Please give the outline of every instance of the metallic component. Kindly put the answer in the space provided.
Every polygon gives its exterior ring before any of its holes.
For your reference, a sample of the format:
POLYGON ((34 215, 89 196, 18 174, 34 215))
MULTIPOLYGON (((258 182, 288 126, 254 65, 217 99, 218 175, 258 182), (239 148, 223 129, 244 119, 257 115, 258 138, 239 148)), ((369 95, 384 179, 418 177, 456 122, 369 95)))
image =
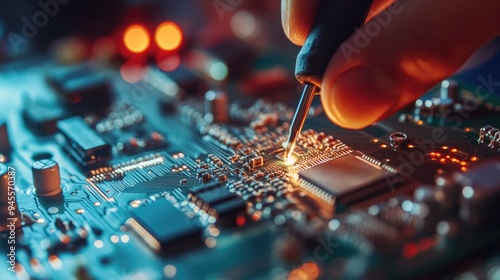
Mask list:
POLYGON ((407 146, 409 142, 407 134, 406 134, 402 132, 393 132, 389 137, 390 142, 391 146, 398 148, 407 146))
POLYGON ((205 93, 205 119, 207 122, 224 123, 229 121, 228 102, 228 98, 226 93, 222 91, 215 91, 211 90, 205 93))
POLYGON ((451 99, 452 103, 456 103, 458 100, 459 87, 457 82, 453 80, 445 80, 441 82, 440 93, 440 99, 443 100, 451 99))
POLYGON ((484 143, 485 139, 486 137, 486 140, 488 136, 488 132, 494 128, 490 125, 488 125, 481 128, 480 129, 478 142, 480 143, 484 143))
POLYGON ((486 126, 481 128, 479 132, 479 137, 478 142, 481 143, 488 143, 488 147, 493 148, 500 146, 500 130, 497 128, 490 126, 492 125, 488 125, 486 126))
POLYGON ((317 86, 310 84, 306 84, 300 100, 296 111, 291 123, 289 131, 289 135, 287 141, 285 145, 285 150, 284 159, 285 161, 289 158, 295 147, 296 141, 301 131, 307 116, 310 107, 313 99, 315 95, 319 89, 317 86))
POLYGON ((43 159, 33 163, 32 168, 34 185, 36 190, 36 194, 41 197, 48 197, 57 195, 61 193, 61 184, 60 173, 58 163, 53 160, 49 159, 43 159))

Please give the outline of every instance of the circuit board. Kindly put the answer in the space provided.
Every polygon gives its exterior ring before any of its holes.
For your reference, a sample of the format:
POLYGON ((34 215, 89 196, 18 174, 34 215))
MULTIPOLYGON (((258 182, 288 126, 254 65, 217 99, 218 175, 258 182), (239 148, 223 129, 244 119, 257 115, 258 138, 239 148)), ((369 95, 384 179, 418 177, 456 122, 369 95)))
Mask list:
POLYGON ((350 131, 336 127, 324 115, 316 99, 291 159, 283 161, 283 147, 294 110, 294 99, 273 101, 245 96, 229 84, 222 89, 184 72, 167 73, 153 66, 147 68, 143 79, 136 83, 126 83, 114 68, 92 63, 63 66, 44 60, 29 60, 0 68, 0 149, 2 256, 0 279, 374 279, 449 279, 468 273, 494 280, 499 274, 498 249, 500 188, 498 151, 500 146, 499 102, 494 95, 476 92, 460 82, 447 81, 402 112, 362 130, 350 131))

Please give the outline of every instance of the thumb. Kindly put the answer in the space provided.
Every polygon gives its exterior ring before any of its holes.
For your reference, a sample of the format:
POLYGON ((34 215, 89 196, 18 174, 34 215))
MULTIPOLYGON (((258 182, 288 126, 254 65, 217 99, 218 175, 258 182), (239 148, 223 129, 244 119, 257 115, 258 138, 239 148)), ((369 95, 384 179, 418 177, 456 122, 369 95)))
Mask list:
POLYGON ((423 0, 417 1, 399 1, 369 21, 344 43, 331 60, 323 79, 321 98, 323 106, 328 117, 339 126, 355 129, 360 129, 389 116, 416 99, 440 81, 454 72, 472 55, 474 51, 500 33, 500 18, 496 14, 500 7, 500 1, 494 0, 423 0))

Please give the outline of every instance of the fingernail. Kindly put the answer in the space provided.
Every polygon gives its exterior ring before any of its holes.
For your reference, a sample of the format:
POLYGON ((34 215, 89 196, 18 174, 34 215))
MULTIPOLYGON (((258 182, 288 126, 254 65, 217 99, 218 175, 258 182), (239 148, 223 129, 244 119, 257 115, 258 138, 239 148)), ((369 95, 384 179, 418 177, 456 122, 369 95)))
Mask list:
POLYGON ((356 66, 341 73, 335 81, 330 81, 326 78, 323 84, 321 96, 323 106, 327 115, 333 122, 342 127, 353 129, 361 129, 387 116, 392 113, 399 101, 400 96, 395 90, 395 84, 393 80, 386 75, 377 70, 361 66, 356 66))
POLYGON ((289 36, 289 23, 290 5, 289 0, 282 0, 281 3, 281 14, 282 26, 284 31, 287 36, 289 36))

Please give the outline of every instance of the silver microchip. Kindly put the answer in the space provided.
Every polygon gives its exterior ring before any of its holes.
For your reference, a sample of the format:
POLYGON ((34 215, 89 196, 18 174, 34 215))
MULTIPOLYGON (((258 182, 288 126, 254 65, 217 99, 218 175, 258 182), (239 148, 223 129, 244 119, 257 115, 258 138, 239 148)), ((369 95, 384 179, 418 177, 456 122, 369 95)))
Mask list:
POLYGON ((349 155, 326 162, 300 172, 299 173, 300 178, 309 182, 333 196, 337 198, 344 196, 383 180, 392 177, 394 174, 377 165, 353 155, 349 155))

